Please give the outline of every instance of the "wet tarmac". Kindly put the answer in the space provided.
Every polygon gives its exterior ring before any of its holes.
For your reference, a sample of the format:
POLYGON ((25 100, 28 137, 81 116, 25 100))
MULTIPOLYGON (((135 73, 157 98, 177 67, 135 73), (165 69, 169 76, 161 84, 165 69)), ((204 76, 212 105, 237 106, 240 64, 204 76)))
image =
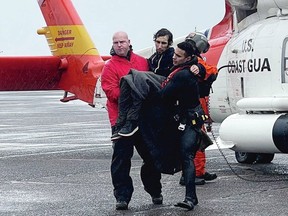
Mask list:
MULTIPOLYGON (((142 160, 135 151, 132 163, 131 175, 134 183, 134 192, 128 211, 116 211, 109 169, 112 151, 110 139, 110 128, 106 109, 99 105, 94 108, 80 101, 72 101, 68 103, 62 103, 58 100, 63 96, 63 91, 45 91, 41 92, 0 92, 0 215, 19 215, 23 216, 38 215, 91 215, 95 216, 110 215, 149 215, 153 216, 170 215, 288 215, 287 197, 288 191, 288 160, 287 155, 277 154, 271 164, 262 164, 244 165, 236 162, 233 151, 226 149, 219 150, 216 145, 207 149, 207 170, 218 175, 217 179, 202 186, 197 186, 197 191, 199 203, 192 212, 175 207, 174 204, 184 199, 184 188, 178 184, 180 173, 173 175, 163 175, 162 180, 164 201, 163 205, 156 206, 152 204, 150 196, 145 192, 141 183, 139 173, 142 160)), ((218 125, 213 125, 214 136, 217 136, 218 125)))

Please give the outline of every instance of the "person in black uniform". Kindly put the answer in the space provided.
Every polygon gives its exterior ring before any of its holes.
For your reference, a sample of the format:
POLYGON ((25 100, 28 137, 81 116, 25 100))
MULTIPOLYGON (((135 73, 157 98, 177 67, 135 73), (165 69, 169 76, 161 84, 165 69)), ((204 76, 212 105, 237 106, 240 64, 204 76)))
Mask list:
POLYGON ((159 91, 160 97, 166 107, 173 109, 177 103, 178 108, 179 122, 181 122, 184 127, 181 131, 177 131, 179 138, 181 160, 186 189, 184 201, 176 204, 176 206, 182 207, 191 210, 198 204, 198 201, 196 193, 195 180, 195 173, 194 158, 199 146, 198 141, 200 133, 201 127, 204 123, 204 119, 201 119, 204 113, 200 104, 199 97, 198 77, 190 72, 190 67, 197 62, 197 58, 189 42, 183 42, 178 44, 173 57, 173 62, 176 67, 174 70, 162 84, 162 89, 159 91))

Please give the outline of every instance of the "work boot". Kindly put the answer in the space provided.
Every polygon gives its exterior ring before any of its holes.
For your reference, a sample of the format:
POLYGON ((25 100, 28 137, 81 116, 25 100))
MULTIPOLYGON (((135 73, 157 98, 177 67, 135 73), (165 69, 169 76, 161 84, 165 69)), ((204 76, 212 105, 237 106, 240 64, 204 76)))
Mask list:
POLYGON ((195 177, 195 185, 204 185, 206 183, 205 180, 197 177, 195 177))
POLYGON ((177 207, 185 208, 185 209, 189 210, 193 210, 194 209, 194 205, 192 201, 186 199, 182 202, 178 202, 178 203, 174 205, 177 207))
POLYGON ((122 127, 118 133, 118 135, 128 137, 128 136, 132 136, 139 128, 138 125, 138 121, 132 120, 127 120, 124 126, 122 127))
POLYGON ((163 197, 161 193, 160 195, 156 196, 152 196, 152 200, 153 204, 158 205, 164 204, 163 203, 163 197))
MULTIPOLYGON (((195 185, 204 185, 206 183, 205 180, 197 177, 195 177, 195 185)), ((180 181, 179 179, 179 183, 181 186, 185 186, 185 181, 184 176, 181 176, 180 181)))
POLYGON ((217 178, 217 175, 215 173, 211 174, 212 173, 205 172, 205 174, 201 176, 197 176, 197 178, 202 179, 206 181, 211 181, 217 178))
POLYGON ((128 208, 128 203, 125 201, 117 201, 116 204, 116 210, 127 210, 128 208))

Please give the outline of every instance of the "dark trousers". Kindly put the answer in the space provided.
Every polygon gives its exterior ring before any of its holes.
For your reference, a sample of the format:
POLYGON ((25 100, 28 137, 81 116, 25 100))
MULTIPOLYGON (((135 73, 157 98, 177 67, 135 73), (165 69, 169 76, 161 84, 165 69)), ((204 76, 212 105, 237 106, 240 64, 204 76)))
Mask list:
POLYGON ((186 125, 186 129, 184 130, 180 136, 180 146, 182 162, 182 168, 184 176, 186 189, 185 196, 185 198, 189 200, 194 202, 196 201, 198 202, 196 193, 195 178, 195 172, 194 159, 197 149, 198 151, 199 146, 198 141, 197 143, 199 136, 199 132, 195 130, 195 128, 191 125, 186 125))
POLYGON ((122 125, 124 124, 126 120, 138 120, 139 116, 140 108, 141 110, 142 101, 137 94, 133 91, 132 90, 130 86, 125 79, 122 79, 120 85, 120 90, 119 103, 118 101, 119 107, 117 123, 118 125, 122 125))
POLYGON ((146 148, 143 144, 140 134, 138 132, 131 137, 122 138, 114 142, 113 155, 112 154, 111 172, 112 182, 114 189, 114 195, 117 200, 126 201, 129 203, 131 199, 134 190, 132 180, 130 176, 131 163, 131 159, 133 155, 134 145, 139 153, 143 160, 143 164, 141 168, 141 179, 143 183, 145 191, 146 191, 152 196, 157 196, 161 194, 162 187, 160 182, 161 178, 161 173, 156 169, 154 164, 146 148))

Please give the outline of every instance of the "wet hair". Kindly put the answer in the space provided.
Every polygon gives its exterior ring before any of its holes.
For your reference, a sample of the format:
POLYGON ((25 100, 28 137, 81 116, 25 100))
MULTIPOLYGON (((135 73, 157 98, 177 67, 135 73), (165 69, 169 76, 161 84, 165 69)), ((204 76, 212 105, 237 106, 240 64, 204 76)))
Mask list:
POLYGON ((186 55, 186 57, 191 56, 191 57, 198 54, 198 51, 196 47, 196 44, 190 41, 189 42, 187 41, 183 41, 185 42, 181 42, 177 44, 177 47, 180 49, 185 51, 186 55))
POLYGON ((167 35, 168 37, 168 44, 169 46, 172 45, 173 41, 173 35, 169 30, 165 28, 162 28, 156 32, 153 37, 154 42, 158 37, 165 36, 167 35))

